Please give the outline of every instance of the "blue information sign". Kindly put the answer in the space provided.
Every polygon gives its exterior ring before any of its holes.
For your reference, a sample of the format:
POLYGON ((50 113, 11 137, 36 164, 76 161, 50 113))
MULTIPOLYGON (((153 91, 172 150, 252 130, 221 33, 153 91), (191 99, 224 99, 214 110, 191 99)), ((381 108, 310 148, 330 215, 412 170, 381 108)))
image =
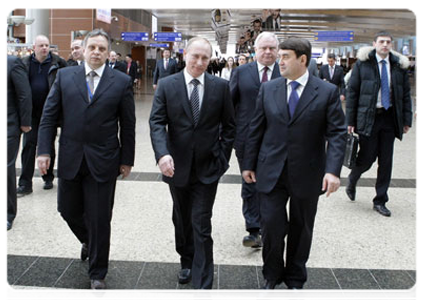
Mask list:
POLYGON ((314 34, 314 40, 318 42, 352 42, 354 39, 354 31, 316 31, 314 34))
POLYGON ((169 48, 171 46, 167 43, 150 43, 149 46, 152 47, 159 47, 157 48, 161 47, 165 48, 169 48))
POLYGON ((148 32, 121 32, 121 39, 124 41, 147 41, 149 40, 149 36, 148 32))
POLYGON ((182 41, 182 33, 176 32, 155 32, 154 35, 154 40, 160 42, 178 42, 182 41))

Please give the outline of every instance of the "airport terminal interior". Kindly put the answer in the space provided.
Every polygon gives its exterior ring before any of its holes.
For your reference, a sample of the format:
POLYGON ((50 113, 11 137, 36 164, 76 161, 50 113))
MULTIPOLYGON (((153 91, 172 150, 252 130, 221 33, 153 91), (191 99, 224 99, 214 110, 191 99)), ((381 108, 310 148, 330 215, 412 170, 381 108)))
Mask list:
MULTIPOLYGON (((336 54, 336 64, 341 65, 346 75, 355 61, 358 48, 371 46, 375 32, 388 30, 393 35, 393 49, 410 59, 409 75, 413 105, 413 126, 401 141, 395 140, 393 168, 388 205, 393 215, 388 218, 376 213, 372 208, 377 170, 377 163, 358 181, 356 201, 349 200, 345 191, 349 169, 343 167, 341 175, 341 188, 329 197, 320 196, 310 257, 308 261, 308 279, 302 292, 309 290, 336 291, 344 290, 352 296, 356 290, 412 293, 416 280, 416 85, 415 77, 416 45, 416 16, 410 10, 340 9, 171 9, 23 9, 12 11, 8 18, 8 54, 24 56, 31 52, 33 38, 39 34, 48 35, 53 51, 66 60, 70 57, 70 42, 95 28, 102 28, 112 37, 112 49, 124 56, 131 53, 134 61, 139 61, 138 83, 134 87, 136 123, 136 145, 135 164, 129 177, 117 181, 113 213, 109 272, 107 278, 107 289, 118 290, 167 291, 192 289, 191 284, 179 284, 176 277, 179 268, 179 257, 175 250, 174 229, 172 222, 172 199, 167 185, 162 181, 151 144, 148 122, 154 96, 153 75, 155 65, 165 48, 171 49, 171 55, 183 66, 183 51, 189 37, 198 36, 207 38, 213 46, 212 60, 218 65, 229 57, 234 57, 236 63, 241 54, 254 61, 254 23, 260 26, 259 31, 273 31, 280 41, 292 36, 308 39, 313 46, 312 55, 319 67, 324 64, 329 53, 336 54)), ((87 271, 88 263, 80 261, 80 244, 57 211, 57 177, 52 190, 44 190, 39 171, 35 169, 32 193, 18 198, 18 212, 12 229, 7 232, 7 282, 14 293, 43 290, 88 289, 87 271)), ((215 264, 213 289, 231 291, 259 290, 263 284, 261 249, 243 247, 242 238, 246 233, 242 211, 241 178, 237 160, 233 151, 229 168, 219 182, 212 218, 215 264)), ((21 169, 20 151, 16 163, 17 177, 21 169)), ((212 74, 220 76, 210 67, 212 74)), ((283 284, 278 289, 287 289, 283 284)))

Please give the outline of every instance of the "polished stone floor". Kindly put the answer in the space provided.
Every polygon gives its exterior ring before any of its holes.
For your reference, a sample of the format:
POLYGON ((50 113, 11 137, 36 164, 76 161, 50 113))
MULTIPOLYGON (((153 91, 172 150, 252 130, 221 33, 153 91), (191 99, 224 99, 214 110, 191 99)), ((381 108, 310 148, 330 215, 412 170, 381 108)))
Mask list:
MULTIPOLYGON (((370 291, 379 296, 378 291, 383 290, 390 299, 408 299, 415 294, 416 272, 416 131, 414 126, 401 142, 395 141, 394 167, 391 187, 389 191, 390 200, 387 205, 392 210, 392 218, 383 217, 372 210, 372 201, 377 167, 373 166, 358 183, 357 201, 351 202, 344 193, 348 169, 344 168, 341 175, 342 185, 339 191, 328 198, 321 197, 317 215, 312 249, 308 264, 309 278, 303 290, 292 299, 311 297, 316 293, 305 293, 312 290, 327 291, 349 290, 352 297, 358 293, 352 291, 370 291)), ((136 114, 137 118, 136 139, 136 160, 131 176, 117 183, 111 238, 110 267, 107 282, 109 289, 126 290, 135 289, 138 293, 126 295, 131 298, 151 290, 153 298, 158 299, 159 291, 169 291, 162 299, 171 299, 182 295, 187 299, 214 299, 220 294, 183 294, 179 289, 191 289, 190 285, 178 285, 176 278, 179 258, 174 249, 174 234, 171 216, 172 201, 166 184, 162 183, 150 142, 148 121, 153 95, 151 84, 148 80, 136 94, 136 114)), ((57 182, 49 192, 42 189, 42 182, 37 170, 34 176, 34 193, 18 199, 18 214, 13 227, 7 234, 7 271, 8 293, 15 295, 35 296, 41 287, 43 293, 70 289, 79 290, 88 288, 87 264, 79 260, 80 245, 57 212, 56 202, 57 182)), ((215 272, 214 290, 231 290, 230 298, 257 299, 286 295, 293 296, 286 290, 269 294, 257 293, 250 294, 245 291, 259 289, 263 283, 261 251, 245 248, 240 244, 245 233, 240 194, 240 179, 238 165, 233 154, 230 168, 220 181, 213 213, 213 229, 215 272)), ((20 174, 20 163, 18 158, 17 169, 20 174)))

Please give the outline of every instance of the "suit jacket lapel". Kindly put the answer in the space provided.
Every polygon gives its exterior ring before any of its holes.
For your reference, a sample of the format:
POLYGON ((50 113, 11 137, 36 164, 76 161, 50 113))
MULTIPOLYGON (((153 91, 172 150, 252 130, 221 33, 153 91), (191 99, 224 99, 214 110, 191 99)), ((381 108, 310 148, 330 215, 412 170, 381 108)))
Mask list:
POLYGON ((301 114, 304 110, 317 95, 318 95, 317 90, 318 86, 315 83, 312 75, 310 75, 307 83, 302 93, 294 113, 294 116, 292 116, 290 123, 293 123, 301 114))
POLYGON ((89 103, 88 94, 88 90, 85 72, 85 68, 83 63, 79 67, 75 68, 74 76, 73 79, 75 83, 75 85, 77 89, 81 94, 82 98, 87 104, 89 103))
POLYGON ((249 68, 250 72, 255 84, 259 86, 261 84, 260 79, 259 73, 258 70, 257 62, 252 62, 254 63, 249 64, 249 68))
POLYGON ((281 79, 276 79, 280 81, 279 82, 276 86, 274 91, 273 98, 276 101, 276 105, 281 112, 282 114, 283 119, 288 120, 289 120, 289 115, 288 111, 287 98, 286 79, 284 78, 279 78, 281 79))
POLYGON ((202 118, 203 115, 208 111, 208 107, 210 103, 209 98, 210 91, 214 91, 215 82, 214 81, 214 77, 205 72, 204 81, 204 92, 200 113, 199 119, 197 125, 201 122, 202 118))
POLYGON ((274 79, 280 77, 280 74, 279 65, 276 63, 275 62, 272 74, 271 79, 274 79))
POLYGON ((173 83, 173 87, 177 94, 178 99, 181 99, 181 105, 182 105, 185 112, 190 120, 194 123, 193 117, 189 101, 186 85, 184 76, 183 71, 182 71, 178 73, 178 76, 175 76, 174 79, 173 83))
POLYGON ((112 71, 107 67, 105 67, 104 70, 97 87, 96 86, 95 92, 91 101, 90 105, 92 104, 99 99, 99 98, 110 86, 114 84, 114 75, 112 71))

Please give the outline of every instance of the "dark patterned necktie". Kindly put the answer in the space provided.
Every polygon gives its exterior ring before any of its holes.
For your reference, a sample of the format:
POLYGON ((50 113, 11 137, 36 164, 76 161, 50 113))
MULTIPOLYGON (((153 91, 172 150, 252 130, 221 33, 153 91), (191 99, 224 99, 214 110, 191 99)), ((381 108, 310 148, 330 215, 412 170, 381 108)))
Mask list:
POLYGON ((199 94, 198 89, 198 85, 200 84, 199 80, 195 79, 194 79, 190 82, 192 83, 194 87, 191 94, 190 101, 192 113, 193 114, 194 124, 197 125, 199 119, 200 111, 199 94))
POLYGON ((385 60, 382 60, 381 84, 381 102, 383 107, 387 110, 389 109, 390 105, 390 91, 389 86, 387 69, 385 60))
POLYGON ((291 87, 291 93, 289 99, 288 105, 291 118, 293 117, 295 110, 299 100, 299 97, 296 90, 296 89, 301 84, 295 81, 291 81, 290 83, 291 87))
POLYGON ((268 72, 268 67, 266 66, 262 69, 264 70, 263 72, 262 79, 261 83, 267 82, 268 81, 267 70, 268 72))

